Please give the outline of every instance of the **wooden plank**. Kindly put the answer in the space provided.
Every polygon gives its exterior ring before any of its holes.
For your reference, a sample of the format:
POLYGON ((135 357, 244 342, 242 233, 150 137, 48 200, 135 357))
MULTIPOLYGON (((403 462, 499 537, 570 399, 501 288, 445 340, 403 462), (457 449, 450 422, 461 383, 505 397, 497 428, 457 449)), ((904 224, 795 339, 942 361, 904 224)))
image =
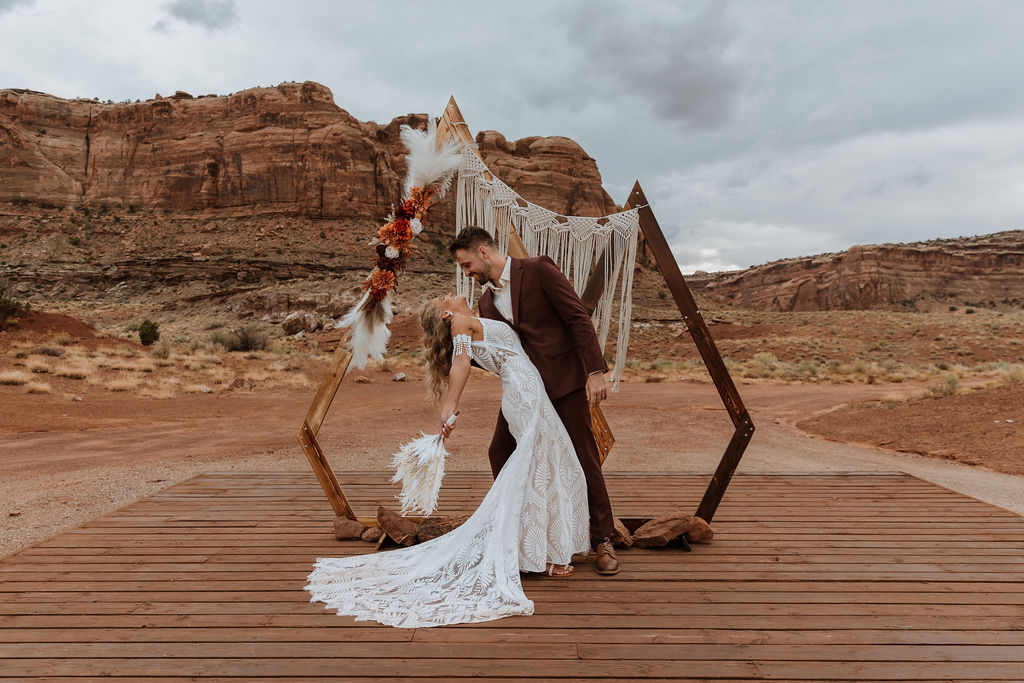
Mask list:
MULTIPOLYGON (((391 629, 338 616, 309 601, 302 587, 315 555, 367 552, 368 543, 330 540, 316 479, 307 473, 249 474, 203 476, 0 561, 0 681, 42 677, 83 680, 104 677, 229 680, 457 679, 499 674, 514 679, 602 680, 687 677, 723 680, 1012 680, 1024 667, 1024 595, 1017 568, 1024 554, 1024 519, 904 476, 736 476, 718 518, 715 543, 692 551, 645 549, 624 551, 624 572, 611 580, 594 575, 591 558, 581 558, 572 578, 524 577, 524 589, 535 603, 535 615, 442 629, 391 629)), ((700 491, 704 477, 663 474, 608 474, 609 490, 642 508, 677 507, 700 491)), ((449 505, 472 508, 491 482, 486 473, 452 472, 449 505)), ((389 489, 387 473, 355 474, 367 501, 389 489)))

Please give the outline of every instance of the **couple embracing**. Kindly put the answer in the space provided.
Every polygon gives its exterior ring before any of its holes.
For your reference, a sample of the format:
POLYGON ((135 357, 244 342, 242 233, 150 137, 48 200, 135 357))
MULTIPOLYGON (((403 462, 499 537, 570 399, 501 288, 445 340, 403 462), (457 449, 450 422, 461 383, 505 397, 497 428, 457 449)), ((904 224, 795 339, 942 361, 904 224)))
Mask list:
POLYGON ((449 250, 464 273, 485 287, 479 301, 480 317, 474 317, 463 297, 447 296, 429 301, 421 315, 427 358, 427 381, 441 405, 440 430, 446 437, 453 430, 446 420, 455 412, 473 362, 502 378, 501 410, 488 454, 495 482, 476 511, 459 528, 423 544, 382 553, 354 557, 318 559, 306 587, 313 599, 342 614, 399 627, 419 627, 480 621, 533 613, 533 603, 523 593, 520 572, 537 572, 552 576, 572 575, 571 555, 595 549, 598 574, 613 575, 620 570, 610 540, 614 523, 595 440, 591 430, 588 403, 597 404, 606 397, 605 364, 589 314, 564 275, 548 257, 517 259, 501 254, 491 236, 481 228, 466 228, 455 238, 449 250))

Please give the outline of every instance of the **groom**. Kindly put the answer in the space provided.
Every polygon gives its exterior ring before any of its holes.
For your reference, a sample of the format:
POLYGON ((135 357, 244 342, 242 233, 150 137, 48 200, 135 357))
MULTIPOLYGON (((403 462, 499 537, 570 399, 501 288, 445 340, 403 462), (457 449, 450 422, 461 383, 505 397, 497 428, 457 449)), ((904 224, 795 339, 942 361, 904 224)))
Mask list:
MULTIPOLYGON (((596 406, 608 396, 604 375, 607 369, 589 313, 566 278, 548 256, 520 259, 503 255, 488 232, 478 227, 467 227, 459 233, 448 249, 465 275, 471 277, 485 288, 479 300, 480 316, 507 322, 517 332, 528 356, 539 371, 548 394, 571 439, 587 481, 591 537, 596 549, 597 573, 610 576, 619 572, 619 564, 610 541, 613 529, 612 511, 602 472, 599 453, 592 431, 588 402, 596 406)), ((488 453, 493 475, 497 475, 517 445, 503 414, 499 413, 497 425, 488 453)))

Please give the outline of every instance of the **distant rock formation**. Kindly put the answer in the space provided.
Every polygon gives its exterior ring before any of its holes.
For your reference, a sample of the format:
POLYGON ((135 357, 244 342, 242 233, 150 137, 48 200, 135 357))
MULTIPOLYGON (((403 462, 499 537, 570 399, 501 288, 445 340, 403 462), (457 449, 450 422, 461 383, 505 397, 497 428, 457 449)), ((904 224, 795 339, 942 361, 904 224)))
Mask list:
POLYGON ((791 311, 858 310, 862 309, 927 310, 950 304, 988 306, 1024 304, 1024 229, 983 236, 912 243, 857 246, 840 253, 782 260, 739 271, 691 276, 686 279, 695 294, 716 305, 758 310, 791 311))
MULTIPOLYGON (((359 121, 335 104, 331 90, 313 81, 246 90, 227 96, 192 96, 183 92, 142 102, 117 104, 78 99, 68 100, 26 90, 0 90, 0 202, 18 202, 60 207, 142 208, 239 216, 260 213, 281 213, 314 218, 381 218, 399 197, 404 170, 399 125, 425 126, 425 114, 399 116, 386 125, 359 121)), ((558 212, 600 216, 614 210, 614 204, 603 190, 596 163, 574 142, 565 138, 527 138, 510 144, 499 134, 490 130, 477 136, 488 164, 525 198, 558 212)))

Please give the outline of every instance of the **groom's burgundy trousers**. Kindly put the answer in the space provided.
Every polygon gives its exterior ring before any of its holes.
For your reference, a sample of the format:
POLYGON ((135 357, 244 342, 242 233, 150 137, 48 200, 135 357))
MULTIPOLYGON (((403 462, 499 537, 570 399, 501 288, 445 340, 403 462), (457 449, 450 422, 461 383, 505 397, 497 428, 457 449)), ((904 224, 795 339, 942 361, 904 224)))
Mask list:
MULTIPOLYGON (((586 478, 590 521, 590 535, 593 540, 600 541, 611 537, 613 528, 612 513, 610 502, 601 468, 600 457, 591 426, 591 417, 584 387, 551 401, 567 430, 586 478)), ((516 447, 516 439, 511 435, 504 414, 499 411, 497 424, 488 453, 493 476, 496 477, 516 447)))

